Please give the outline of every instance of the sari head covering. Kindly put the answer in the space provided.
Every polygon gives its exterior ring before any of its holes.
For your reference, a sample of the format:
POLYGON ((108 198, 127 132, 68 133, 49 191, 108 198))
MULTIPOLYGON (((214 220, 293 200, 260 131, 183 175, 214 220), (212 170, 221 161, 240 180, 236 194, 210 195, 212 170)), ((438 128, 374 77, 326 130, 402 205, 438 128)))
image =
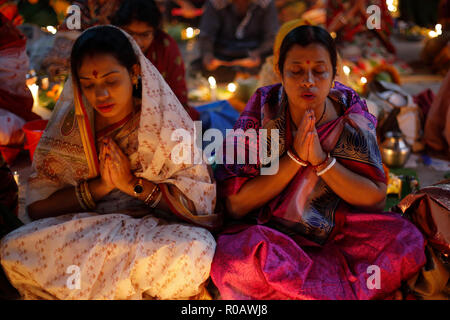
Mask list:
POLYGON ((280 49, 283 41, 289 32, 300 26, 305 25, 311 25, 308 20, 304 19, 295 19, 286 22, 281 26, 277 34, 274 42, 273 51, 273 66, 274 70, 278 75, 279 71, 278 65, 280 49))
MULTIPOLYGON (((314 25, 307 19, 295 19, 286 22, 281 26, 277 34, 274 42, 273 51, 273 57, 272 62, 273 66, 273 70, 280 78, 279 66, 278 68, 280 49, 283 41, 288 34, 293 30, 298 27, 305 25, 314 25)), ((342 59, 338 51, 337 54, 337 60, 336 69, 337 71, 336 76, 339 81, 345 84, 346 78, 340 78, 340 70, 342 70, 342 59)))
MULTIPOLYGON (((188 220, 201 219, 196 223, 211 226, 218 218, 213 214, 215 206, 215 185, 210 176, 206 164, 179 164, 172 161, 171 152, 179 143, 171 139, 173 132, 178 129, 184 129, 192 138, 189 145, 192 151, 196 150, 194 139, 194 123, 180 103, 161 75, 153 65, 144 55, 131 36, 117 27, 125 34, 131 44, 140 64, 142 85, 142 104, 138 130, 138 145, 137 152, 130 156, 131 167, 136 168, 135 175, 156 183, 174 185, 195 204, 196 216, 183 217, 188 220)), ((29 181, 27 204, 46 198, 57 190, 69 186, 74 186, 82 180, 98 176, 99 172, 98 156, 95 143, 94 118, 94 110, 83 96, 76 80, 70 77, 66 83, 47 127, 34 154, 33 171, 29 181)), ((115 27, 111 26, 92 27, 86 31, 96 28, 115 27)), ((163 195, 165 189, 163 184, 163 195)))

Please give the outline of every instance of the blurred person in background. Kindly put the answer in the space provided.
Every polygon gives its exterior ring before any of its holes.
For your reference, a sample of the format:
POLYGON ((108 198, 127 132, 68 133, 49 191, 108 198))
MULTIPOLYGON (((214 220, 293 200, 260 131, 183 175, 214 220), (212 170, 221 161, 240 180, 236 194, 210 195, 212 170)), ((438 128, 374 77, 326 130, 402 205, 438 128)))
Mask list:
POLYGON ((257 74, 264 59, 272 53, 273 42, 279 27, 276 7, 273 0, 208 0, 205 5, 200 25, 200 34, 199 38, 201 55, 200 60, 195 62, 193 68, 201 69, 205 76, 212 75, 220 82, 230 82, 234 80, 238 71, 250 74, 257 74))

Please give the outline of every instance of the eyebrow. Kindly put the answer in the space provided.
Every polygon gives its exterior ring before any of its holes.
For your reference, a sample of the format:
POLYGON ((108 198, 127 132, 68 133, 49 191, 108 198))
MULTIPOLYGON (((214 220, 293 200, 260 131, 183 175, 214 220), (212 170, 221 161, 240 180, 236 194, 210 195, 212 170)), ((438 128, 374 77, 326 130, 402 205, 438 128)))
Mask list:
MULTIPOLYGON (((104 78, 114 73, 119 73, 119 71, 114 70, 112 71, 107 73, 100 77, 98 78, 104 78)), ((80 75, 79 79, 82 80, 91 80, 94 78, 86 77, 81 77, 80 75)))
MULTIPOLYGON (((327 63, 323 60, 319 60, 315 61, 312 61, 318 64, 323 64, 327 63)), ((304 62, 298 61, 292 61, 293 64, 305 64, 304 62)))

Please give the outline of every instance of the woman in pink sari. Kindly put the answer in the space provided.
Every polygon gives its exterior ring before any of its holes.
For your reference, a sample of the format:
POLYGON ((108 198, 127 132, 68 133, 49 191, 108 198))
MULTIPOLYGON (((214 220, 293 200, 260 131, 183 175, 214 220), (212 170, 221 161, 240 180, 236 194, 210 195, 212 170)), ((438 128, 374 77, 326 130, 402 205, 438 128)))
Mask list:
MULTIPOLYGON (((323 28, 312 26, 302 26, 279 31, 285 33, 284 39, 274 53, 275 68, 282 80, 281 84, 260 88, 253 96, 236 124, 234 129, 268 129, 268 144, 275 128, 279 130, 279 169, 275 175, 262 175, 262 163, 240 165, 230 164, 219 166, 216 172, 220 194, 231 218, 243 220, 228 227, 218 236, 216 251, 212 266, 211 276, 223 299, 376 299, 393 298, 403 282, 416 274, 425 262, 424 238, 414 225, 397 214, 381 212, 385 203, 386 182, 375 134, 376 120, 368 111, 366 104, 352 89, 333 81, 336 71, 336 49, 332 38, 323 28)), ((262 138, 261 134, 256 141, 245 141, 245 151, 251 154, 257 150, 262 138)))

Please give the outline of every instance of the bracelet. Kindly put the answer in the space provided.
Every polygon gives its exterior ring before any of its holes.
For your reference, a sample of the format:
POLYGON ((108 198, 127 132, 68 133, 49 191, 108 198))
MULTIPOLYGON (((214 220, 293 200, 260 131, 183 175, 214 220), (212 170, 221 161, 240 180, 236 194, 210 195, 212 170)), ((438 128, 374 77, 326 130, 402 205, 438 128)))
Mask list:
POLYGON ((320 168, 327 164, 330 158, 330 154, 328 153, 326 157, 322 162, 318 164, 313 166, 313 168, 317 173, 317 171, 321 171, 322 169, 320 168))
POLYGON ((83 210, 88 210, 88 209, 83 199, 80 188, 80 184, 77 184, 75 187, 75 193, 78 201, 83 210))
POLYGON ((336 158, 333 157, 333 158, 330 164, 324 169, 318 172, 316 172, 317 176, 321 176, 322 175, 332 168, 335 164, 336 162, 336 158))
POLYGON ((79 188, 82 200, 84 204, 87 209, 90 209, 90 207, 89 203, 87 199, 85 188, 84 182, 81 182, 79 186, 79 188))
POLYGON ((144 201, 145 204, 148 205, 153 208, 156 207, 155 202, 152 203, 153 199, 153 194, 154 196, 155 192, 161 193, 160 190, 159 186, 156 183, 155 186, 151 192, 149 194, 144 201))
POLYGON ((153 203, 150 207, 152 208, 156 208, 160 201, 161 201, 162 197, 162 193, 158 185, 159 192, 157 197, 153 203))
POLYGON ((295 154, 289 150, 287 152, 288 155, 293 161, 302 166, 308 166, 308 163, 302 160, 295 154))
POLYGON ((155 185, 155 186, 152 190, 147 196, 144 201, 145 204, 148 205, 152 196, 155 191, 157 187, 157 185, 155 185))
POLYGON ((84 195, 85 204, 86 204, 89 209, 93 210, 96 208, 96 204, 89 189, 89 186, 87 181, 85 180, 81 185, 81 187, 83 191, 82 195, 84 195))

